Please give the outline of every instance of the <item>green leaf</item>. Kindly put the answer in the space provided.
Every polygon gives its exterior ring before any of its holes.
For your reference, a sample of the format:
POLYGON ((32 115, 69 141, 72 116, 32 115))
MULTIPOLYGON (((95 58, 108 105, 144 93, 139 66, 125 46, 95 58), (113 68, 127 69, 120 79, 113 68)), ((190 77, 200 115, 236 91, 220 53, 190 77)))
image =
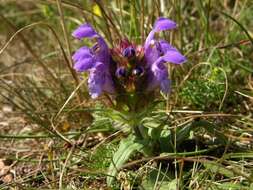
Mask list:
POLYGON ((218 173, 230 178, 235 176, 233 171, 232 171, 228 169, 223 166, 221 166, 216 163, 212 163, 208 162, 210 163, 205 163, 203 164, 205 167, 206 168, 213 172, 214 173, 218 173))
POLYGON ((185 140, 189 138, 191 130, 192 130, 192 124, 189 124, 183 127, 183 128, 178 131, 177 132, 177 137, 176 142, 177 140, 177 146, 178 146, 185 140))
MULTIPOLYGON (((159 186, 159 190, 177 190, 177 186, 176 179, 175 179, 171 181, 165 181, 161 182, 161 184, 159 186)), ((142 185, 142 186, 144 189, 145 190, 154 190, 154 184, 147 180, 145 180, 142 185)))
POLYGON ((142 186, 144 190, 152 190, 156 189, 163 190, 176 190, 177 188, 177 183, 176 179, 172 179, 172 176, 170 176, 170 173, 164 172, 160 170, 153 170, 143 182, 142 181, 142 186))
POLYGON ((139 151, 144 148, 145 145, 140 142, 142 141, 137 141, 135 137, 131 135, 128 138, 124 139, 120 142, 119 148, 115 153, 113 157, 113 159, 109 167, 108 172, 107 182, 108 186, 111 186, 113 181, 121 167, 130 157, 132 155, 136 152, 139 151))
MULTIPOLYGON (((180 138, 180 140, 178 141, 182 141, 180 137, 180 136, 187 137, 188 133, 189 135, 190 130, 196 131, 200 129, 198 128, 203 128, 206 132, 215 137, 217 137, 218 144, 219 143, 225 145, 227 144, 228 140, 226 136, 221 132, 218 129, 219 127, 212 123, 205 120, 201 120, 199 121, 195 121, 190 124, 190 125, 183 128, 182 132, 180 131, 181 134, 176 135, 180 138)), ((179 143, 181 143, 180 142, 176 142, 179 143)))
POLYGON ((253 190, 253 188, 251 187, 246 186, 238 183, 237 184, 228 182, 224 182, 226 183, 216 184, 214 185, 218 187, 216 188, 212 186, 209 188, 207 189, 213 190, 217 190, 215 189, 220 190, 253 190))

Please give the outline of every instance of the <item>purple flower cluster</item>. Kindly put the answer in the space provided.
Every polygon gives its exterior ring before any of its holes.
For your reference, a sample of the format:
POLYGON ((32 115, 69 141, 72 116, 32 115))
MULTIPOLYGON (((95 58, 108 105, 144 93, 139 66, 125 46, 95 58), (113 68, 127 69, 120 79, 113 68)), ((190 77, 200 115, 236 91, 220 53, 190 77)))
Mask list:
POLYGON ((116 47, 109 49, 104 39, 88 24, 81 25, 72 34, 76 39, 90 38, 95 39, 96 43, 92 48, 84 46, 77 50, 73 56, 74 63, 75 61, 74 69, 79 72, 89 71, 88 85, 90 94, 92 98, 96 98, 104 92, 113 94, 114 93, 141 92, 151 92, 158 88, 164 93, 168 93, 170 88, 170 82, 168 78, 168 70, 165 63, 182 64, 187 60, 179 51, 164 40, 155 39, 155 34, 165 30, 168 30, 176 28, 176 23, 166 18, 159 18, 155 23, 153 28, 149 34, 143 46, 133 44, 126 39, 121 41, 118 47, 116 47))

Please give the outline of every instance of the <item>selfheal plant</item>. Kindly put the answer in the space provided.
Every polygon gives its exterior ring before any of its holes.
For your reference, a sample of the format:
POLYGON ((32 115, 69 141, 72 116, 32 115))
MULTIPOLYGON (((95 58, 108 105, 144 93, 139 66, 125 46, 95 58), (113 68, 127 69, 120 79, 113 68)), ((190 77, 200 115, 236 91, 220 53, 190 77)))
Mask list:
POLYGON ((170 88, 170 82, 168 78, 168 71, 165 63, 182 64, 187 60, 179 51, 164 40, 155 39, 155 34, 165 30, 168 30, 176 28, 176 23, 166 18, 159 18, 155 23, 153 28, 146 39, 145 43, 142 45, 137 45, 128 41, 127 39, 122 40, 117 47, 109 48, 103 38, 88 24, 84 24, 78 27, 72 34, 76 39, 91 38, 96 40, 95 45, 91 48, 84 46, 77 50, 73 57, 75 63, 74 67, 76 71, 81 72, 89 71, 88 85, 90 94, 92 98, 96 98, 103 93, 115 94, 118 95, 126 93, 148 93, 153 91, 158 88, 164 93, 167 94, 170 88))
MULTIPOLYGON (((145 114, 140 114, 140 118, 137 113, 143 113, 143 109, 148 105, 154 101, 154 93, 156 89, 160 89, 164 94, 168 94, 170 90, 170 82, 168 74, 168 69, 165 63, 181 64, 185 62, 186 58, 174 47, 164 40, 157 39, 156 34, 163 31, 176 28, 176 23, 166 18, 158 18, 154 24, 153 28, 147 37, 143 45, 138 45, 126 39, 121 40, 117 47, 109 48, 102 36, 95 31, 90 24, 84 24, 80 26, 74 31, 72 35, 79 40, 86 38, 95 39, 95 44, 91 48, 84 46, 77 50, 73 56, 74 63, 74 69, 78 72, 89 72, 88 84, 89 92, 92 98, 96 98, 105 93, 111 96, 116 104, 115 109, 120 111, 123 115, 124 121, 128 121, 128 124, 134 133, 127 138, 122 140, 119 149, 114 155, 113 162, 109 169, 109 175, 115 176, 118 170, 114 167, 120 167, 130 157, 133 152, 143 150, 144 154, 148 155, 152 154, 156 142, 153 143, 152 138, 149 134, 147 129, 141 123, 141 117, 145 117, 145 114)), ((108 177, 107 183, 111 185, 112 178, 108 177)))

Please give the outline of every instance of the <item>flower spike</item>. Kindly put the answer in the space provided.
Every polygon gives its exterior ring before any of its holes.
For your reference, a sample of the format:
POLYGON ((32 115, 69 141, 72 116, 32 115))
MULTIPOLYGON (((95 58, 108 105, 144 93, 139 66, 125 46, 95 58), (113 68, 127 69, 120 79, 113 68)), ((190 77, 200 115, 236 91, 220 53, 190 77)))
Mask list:
POLYGON ((169 93, 170 89, 170 83, 168 71, 166 63, 181 64, 185 62, 186 58, 174 47, 164 40, 156 39, 154 34, 167 30, 175 29, 178 25, 173 21, 163 17, 159 17, 155 22, 153 28, 147 37, 143 46, 132 43, 127 39, 123 39, 118 46, 109 49, 103 37, 96 32, 90 24, 84 24, 78 27, 72 34, 76 39, 91 38, 95 38, 96 42, 91 48, 84 46, 76 51, 72 58, 75 63, 74 69, 79 72, 89 71, 88 85, 90 94, 92 98, 96 98, 104 92, 109 93, 125 94, 132 93, 143 94, 152 92, 158 88, 165 94, 169 93))

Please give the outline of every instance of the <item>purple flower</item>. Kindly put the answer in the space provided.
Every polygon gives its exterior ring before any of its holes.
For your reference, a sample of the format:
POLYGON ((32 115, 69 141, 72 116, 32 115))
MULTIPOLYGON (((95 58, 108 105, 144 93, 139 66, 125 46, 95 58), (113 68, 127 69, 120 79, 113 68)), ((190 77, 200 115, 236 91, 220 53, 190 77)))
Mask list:
POLYGON ((90 94, 92 98, 96 98, 103 92, 113 93, 115 91, 113 85, 111 77, 109 70, 109 63, 110 59, 109 54, 109 49, 106 43, 102 37, 97 33, 95 31, 89 24, 84 24, 75 30, 72 34, 75 38, 79 39, 88 38, 92 38, 96 39, 96 44, 91 48, 84 46, 76 51, 72 58, 75 63, 74 69, 79 72, 89 71, 90 73, 88 81, 88 85, 90 94))
POLYGON ((148 86, 147 91, 151 91, 160 86, 161 91, 164 93, 168 93, 170 88, 169 86, 170 82, 168 78, 168 72, 167 68, 164 64, 168 62, 175 64, 180 64, 185 63, 186 59, 179 51, 164 40, 158 40, 154 38, 155 34, 162 31, 176 28, 176 23, 168 19, 164 18, 159 18, 155 23, 153 28, 149 34, 145 42, 144 48, 146 61, 147 61, 147 64, 150 68, 151 73, 150 71, 148 78, 148 86))
POLYGON ((153 28, 149 34, 143 46, 136 45, 130 42, 126 39, 120 42, 119 46, 109 49, 104 39, 88 24, 82 25, 75 30, 72 35, 77 39, 90 38, 96 39, 96 42, 94 46, 90 48, 85 46, 78 49, 72 57, 75 63, 74 69, 79 72, 90 71, 88 82, 89 90, 92 98, 96 98, 104 92, 122 94, 130 92, 151 92, 158 88, 164 93, 168 93, 169 91, 170 82, 168 78, 168 71, 165 63, 181 64, 186 61, 186 58, 174 47, 164 40, 155 39, 155 34, 165 30, 168 30, 176 28, 176 23, 166 18, 159 18, 155 23, 153 28))

